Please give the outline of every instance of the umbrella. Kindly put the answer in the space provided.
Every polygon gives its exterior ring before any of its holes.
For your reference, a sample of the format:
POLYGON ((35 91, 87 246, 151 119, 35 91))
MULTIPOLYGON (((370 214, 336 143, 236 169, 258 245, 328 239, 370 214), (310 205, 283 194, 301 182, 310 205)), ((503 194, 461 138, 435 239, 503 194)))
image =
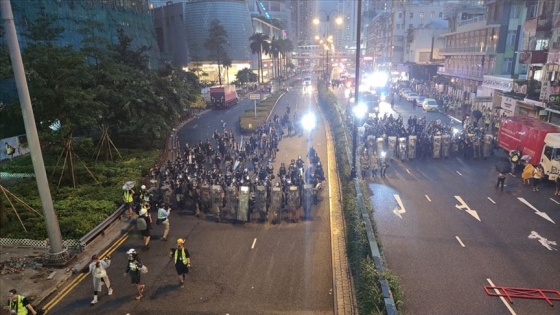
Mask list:
POLYGON ((511 170, 511 166, 509 162, 502 160, 496 164, 496 171, 503 174, 507 173, 511 170))
POLYGON ((478 121, 481 117, 482 118, 483 115, 481 111, 479 110, 475 110, 475 112, 474 110, 472 114, 478 121))
POLYGON ((124 190, 128 190, 132 189, 135 185, 135 182, 133 181, 129 181, 125 182, 125 183, 122 188, 124 190))

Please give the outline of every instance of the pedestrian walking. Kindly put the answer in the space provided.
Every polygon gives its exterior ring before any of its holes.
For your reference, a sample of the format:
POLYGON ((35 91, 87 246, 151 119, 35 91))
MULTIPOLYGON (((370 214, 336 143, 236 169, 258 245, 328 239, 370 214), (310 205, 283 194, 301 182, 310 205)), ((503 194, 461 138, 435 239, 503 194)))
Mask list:
POLYGON ((164 227, 164 231, 163 235, 161 239, 163 241, 167 241, 167 239, 170 228, 169 216, 171 211, 171 208, 169 204, 164 204, 166 205, 161 205, 158 209, 158 215, 157 222, 155 222, 159 225, 163 225, 164 227))
POLYGON ((23 315, 31 314, 34 315, 39 314, 33 307, 30 302, 25 296, 17 294, 16 289, 11 289, 9 292, 10 297, 8 302, 8 306, 10 314, 23 315))
POLYGON ((176 248, 171 249, 169 256, 174 262, 176 271, 179 278, 179 283, 181 288, 183 288, 186 275, 189 271, 190 263, 190 255, 188 250, 185 246, 185 242, 183 238, 178 238, 176 244, 176 248))
POLYGON ((136 221, 136 225, 138 230, 139 230, 141 235, 143 236, 144 246, 145 249, 149 249, 149 244, 151 236, 150 231, 150 223, 148 211, 147 207, 144 206, 140 209, 139 216, 136 221))
POLYGON ((560 176, 557 176, 555 182, 555 195, 556 195, 560 196, 560 176))
POLYGON ((372 156, 371 157, 370 161, 371 165, 371 170, 372 178, 376 178, 374 177, 377 176, 378 165, 378 161, 376 152, 374 151, 372 156))
POLYGON ((108 295, 113 295, 113 290, 111 286, 111 283, 106 270, 110 265, 110 257, 106 257, 104 260, 100 260, 97 254, 92 256, 92 261, 89 265, 89 272, 93 275, 93 279, 94 295, 93 299, 90 303, 90 305, 95 305, 98 301, 98 295, 102 290, 102 286, 106 285, 108 289, 108 295))
POLYGON ((499 172, 501 173, 498 173, 496 188, 497 190, 501 185, 501 191, 503 191, 506 177, 506 174, 499 172))
POLYGON ((136 300, 140 300, 143 296, 143 292, 145 287, 145 285, 141 283, 141 269, 144 267, 140 259, 136 250, 134 249, 130 249, 126 252, 128 256, 127 267, 124 274, 125 277, 128 273, 130 276, 131 284, 135 286, 137 290, 137 294, 135 298, 136 300))
POLYGON ((380 175, 383 179, 385 177, 387 168, 389 167, 389 163, 385 160, 387 159, 383 159, 381 163, 380 175))
POLYGON ((533 191, 539 191, 539 185, 541 180, 543 176, 543 170, 542 165, 538 164, 534 169, 533 174, 533 191))
POLYGON ((530 180, 533 176, 534 167, 532 164, 528 163, 527 164, 524 168, 521 175, 523 182, 523 184, 528 185, 530 184, 530 180))

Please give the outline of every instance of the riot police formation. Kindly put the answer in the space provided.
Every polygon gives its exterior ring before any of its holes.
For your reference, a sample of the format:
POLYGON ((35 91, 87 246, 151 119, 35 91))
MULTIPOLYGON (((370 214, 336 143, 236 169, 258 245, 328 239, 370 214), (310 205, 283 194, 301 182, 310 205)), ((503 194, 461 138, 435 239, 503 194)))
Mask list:
POLYGON ((298 118, 297 113, 287 113, 283 117, 277 116, 249 136, 244 136, 240 142, 236 141, 233 131, 224 128, 222 132, 215 130, 210 139, 193 144, 186 144, 180 158, 166 162, 161 171, 150 174, 159 184, 157 193, 153 195, 154 203, 166 201, 173 204, 180 210, 192 209, 195 215, 225 222, 273 222, 290 221, 297 222, 304 214, 303 205, 318 204, 322 183, 325 179, 320 159, 312 147, 307 154, 308 159, 304 160, 300 155, 288 164, 283 162, 275 174, 274 164, 279 142, 284 136, 284 128, 297 126, 290 121, 298 118), (310 200, 304 200, 306 191, 310 200))
POLYGON ((380 117, 368 117, 363 124, 365 131, 360 141, 370 156, 375 152, 378 157, 385 153, 388 160, 399 160, 404 161, 429 158, 442 159, 457 156, 467 159, 485 159, 491 155, 494 147, 494 139, 492 135, 486 134, 485 128, 465 123, 464 128, 454 125, 452 120, 447 125, 439 119, 428 123, 425 117, 410 116, 405 124, 402 116, 395 117, 391 114, 380 117))

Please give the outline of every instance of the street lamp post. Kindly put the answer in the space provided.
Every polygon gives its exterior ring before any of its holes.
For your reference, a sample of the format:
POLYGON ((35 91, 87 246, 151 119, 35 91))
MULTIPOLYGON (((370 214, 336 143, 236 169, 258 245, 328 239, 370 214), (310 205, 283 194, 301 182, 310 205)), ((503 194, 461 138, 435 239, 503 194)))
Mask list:
MULTIPOLYGON (((357 0, 357 15, 356 38, 355 75, 355 88, 354 97, 356 105, 360 104, 359 97, 360 75, 360 64, 361 42, 361 20, 362 0, 357 0)), ((357 174, 356 165, 357 135, 357 127, 354 118, 353 135, 352 158, 352 164, 351 177, 355 178, 357 174)), ((359 113, 359 111, 356 112, 359 113)))
MULTIPOLYGON (((333 10, 327 13, 325 10, 319 10, 319 13, 324 13, 326 17, 326 23, 324 39, 326 47, 326 77, 330 79, 329 66, 329 53, 330 47, 332 44, 332 36, 329 35, 329 30, 330 20, 331 14, 336 13, 339 11, 333 10)), ((336 17, 334 22, 338 25, 342 24, 342 18, 340 17, 336 17)), ((318 24, 322 21, 318 18, 314 18, 312 22, 316 25, 320 25, 318 24)))

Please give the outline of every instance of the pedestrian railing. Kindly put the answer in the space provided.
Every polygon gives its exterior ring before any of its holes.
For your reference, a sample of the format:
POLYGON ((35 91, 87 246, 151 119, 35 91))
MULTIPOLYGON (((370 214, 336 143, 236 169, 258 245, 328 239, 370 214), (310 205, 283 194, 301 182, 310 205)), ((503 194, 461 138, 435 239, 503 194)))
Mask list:
POLYGON ((104 234, 105 230, 114 222, 119 219, 123 211, 124 205, 121 205, 115 212, 110 215, 103 221, 89 232, 77 241, 79 246, 78 249, 82 252, 88 244, 97 237, 104 234))

